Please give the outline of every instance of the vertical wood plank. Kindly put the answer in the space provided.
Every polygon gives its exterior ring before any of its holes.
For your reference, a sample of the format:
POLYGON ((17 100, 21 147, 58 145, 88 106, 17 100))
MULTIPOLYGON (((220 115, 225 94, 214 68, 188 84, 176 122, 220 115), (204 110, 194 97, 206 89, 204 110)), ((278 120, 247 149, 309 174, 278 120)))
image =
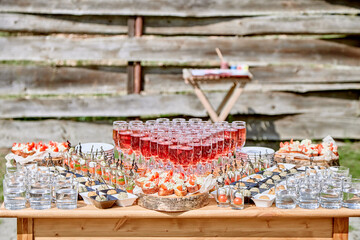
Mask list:
POLYGON ((343 218, 333 218, 333 239, 336 240, 346 240, 348 239, 349 223, 349 218, 347 217, 343 218))
MULTIPOLYGON (((127 93, 130 94, 134 93, 134 62, 128 62, 127 71, 128 76, 127 87, 127 93)), ((136 18, 130 16, 128 19, 128 37, 134 37, 135 35, 135 22, 136 18)))
MULTIPOLYGON (((142 75, 141 62, 135 62, 134 65, 134 89, 133 89, 135 94, 139 94, 141 92, 142 88, 142 75)), ((134 33, 135 31, 135 37, 141 37, 143 33, 143 17, 137 16, 135 20, 134 33)))
POLYGON ((20 240, 33 240, 34 238, 33 230, 34 228, 33 218, 18 218, 17 221, 17 239, 20 240))

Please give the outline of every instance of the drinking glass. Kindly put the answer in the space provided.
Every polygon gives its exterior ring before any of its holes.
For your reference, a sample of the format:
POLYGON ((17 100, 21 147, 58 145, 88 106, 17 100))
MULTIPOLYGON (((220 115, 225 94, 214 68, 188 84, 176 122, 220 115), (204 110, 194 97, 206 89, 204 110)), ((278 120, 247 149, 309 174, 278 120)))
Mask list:
POLYGON ((220 186, 216 185, 216 200, 218 207, 228 207, 230 203, 230 187, 228 185, 224 186, 220 186))
POLYGON ((140 151, 142 156, 146 158, 150 158, 151 157, 150 140, 151 139, 150 134, 149 128, 144 128, 143 127, 142 132, 143 130, 142 135, 140 138, 140 151))
POLYGON ((231 204, 230 204, 233 209, 239 210, 244 209, 244 190, 247 188, 237 188, 239 189, 230 190, 231 204))
POLYGON ((120 150, 120 144, 119 140, 120 140, 119 138, 120 124, 125 122, 126 123, 125 121, 114 121, 113 124, 113 139, 115 146, 117 150, 120 150))
POLYGON ((3 180, 4 205, 6 209, 11 210, 15 210, 22 209, 26 208, 26 187, 25 180, 24 176, 18 175, 12 175, 14 176, 9 176, 3 180))
POLYGON ((212 148, 211 135, 207 133, 205 133, 201 135, 201 143, 202 153, 202 157, 201 161, 204 162, 210 162, 211 160, 212 148))
POLYGON ((294 188, 293 190, 293 186, 290 179, 288 180, 290 181, 275 182, 276 205, 277 208, 284 209, 294 209, 296 206, 296 193, 294 188), (287 182, 289 182, 289 188, 287 183, 287 182))
POLYGON ((237 140, 237 149, 241 149, 245 144, 246 140, 246 122, 244 121, 236 121, 232 122, 232 127, 234 128, 238 131, 237 140))
POLYGON ((353 178, 351 179, 351 183, 345 182, 347 178, 343 178, 343 186, 344 184, 343 193, 343 206, 347 208, 354 209, 360 209, 360 179, 358 178, 353 178))
POLYGON ((296 193, 299 206, 300 207, 306 209, 315 209, 319 208, 320 202, 320 185, 316 178, 310 177, 306 177, 298 180, 297 189, 297 193, 296 193))
POLYGON ((79 183, 76 181, 72 181, 74 182, 59 182, 55 185, 56 201, 56 207, 59 209, 75 209, 77 208, 78 190, 79 183))
POLYGON ((131 132, 129 129, 129 125, 131 124, 124 123, 120 123, 118 127, 119 135, 119 140, 120 150, 126 154, 130 151, 131 147, 131 132))
POLYGON ((331 179, 327 179, 323 180, 321 188, 320 197, 320 201, 321 207, 331 209, 337 209, 341 208, 342 204, 342 182, 341 178, 329 178, 331 179))
POLYGON ((191 137, 184 135, 182 136, 181 136, 179 140, 178 157, 179 162, 182 167, 186 170, 188 169, 189 165, 192 165, 193 163, 194 147, 193 149, 192 143, 193 145, 193 141, 192 137, 191 137))
POLYGON ((131 149, 137 154, 141 153, 140 152, 140 138, 143 137, 143 132, 144 126, 141 124, 132 124, 134 125, 130 126, 131 134, 131 149))
POLYGON ((202 123, 202 119, 198 118, 190 118, 189 120, 189 124, 192 125, 197 125, 202 123))
POLYGON ((331 176, 336 177, 341 177, 339 178, 345 177, 349 175, 349 169, 348 167, 340 166, 332 166, 334 167, 330 167, 329 169, 331 172, 331 176))
POLYGON ((50 209, 51 207, 51 199, 52 201, 51 190, 52 184, 43 182, 36 182, 38 181, 31 183, 31 184, 29 188, 30 199, 29 197, 30 206, 32 209, 41 210, 46 209, 50 209))

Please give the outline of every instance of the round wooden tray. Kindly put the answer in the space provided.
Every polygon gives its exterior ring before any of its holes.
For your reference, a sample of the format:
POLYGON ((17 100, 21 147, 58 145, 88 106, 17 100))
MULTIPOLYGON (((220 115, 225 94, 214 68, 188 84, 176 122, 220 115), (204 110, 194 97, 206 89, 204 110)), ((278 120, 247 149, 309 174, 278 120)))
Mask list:
POLYGON ((287 154, 275 154, 275 156, 274 160, 278 163, 284 163, 284 156, 285 158, 285 163, 295 164, 297 168, 298 167, 307 166, 311 165, 316 166, 322 166, 326 167, 335 166, 339 166, 339 159, 333 159, 329 161, 325 160, 316 160, 310 161, 309 159, 291 158, 287 156, 285 155, 287 154))
POLYGON ((209 193, 197 193, 193 195, 189 195, 182 197, 178 197, 174 195, 168 196, 162 196, 152 195, 140 194, 138 201, 138 205, 151 210, 161 211, 168 212, 180 212, 187 211, 200 208, 206 206, 209 202, 209 193))

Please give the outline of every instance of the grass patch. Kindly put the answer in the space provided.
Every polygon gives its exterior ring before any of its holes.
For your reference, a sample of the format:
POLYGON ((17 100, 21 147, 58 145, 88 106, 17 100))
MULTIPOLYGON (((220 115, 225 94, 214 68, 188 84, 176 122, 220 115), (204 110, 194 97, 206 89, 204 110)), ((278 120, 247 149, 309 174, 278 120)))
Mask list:
POLYGON ((343 146, 339 147, 338 152, 339 150, 340 161, 340 165, 344 166, 349 167, 350 171, 350 174, 355 178, 359 178, 360 176, 360 163, 359 165, 360 157, 360 143, 352 143, 348 142, 343 146))

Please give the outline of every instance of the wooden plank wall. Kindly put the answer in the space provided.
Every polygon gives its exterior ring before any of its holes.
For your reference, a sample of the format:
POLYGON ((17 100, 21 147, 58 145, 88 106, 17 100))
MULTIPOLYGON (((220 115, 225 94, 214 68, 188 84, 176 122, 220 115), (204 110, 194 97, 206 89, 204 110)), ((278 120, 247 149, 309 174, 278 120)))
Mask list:
MULTIPOLYGON (((14 133, 24 128, 23 140, 31 140, 24 135, 32 136, 36 135, 36 139, 67 138, 74 141, 100 140, 111 141, 106 131, 99 140, 100 133, 111 128, 108 122, 72 122, 67 118, 92 117, 126 117, 191 116, 207 118, 206 113, 188 85, 183 82, 181 72, 184 67, 202 68, 220 66, 214 48, 219 47, 230 64, 249 63, 255 80, 248 85, 231 113, 237 119, 248 120, 248 137, 254 140, 280 140, 292 138, 308 138, 319 139, 329 134, 339 139, 360 139, 360 40, 360 3, 348 0, 338 1, 317 0, 261 1, 230 0, 214 1, 197 0, 189 1, 111 0, 104 2, 93 0, 78 1, 62 0, 57 1, 37 0, 0 0, 0 111, 1 135, 0 147, 6 147, 13 141, 19 141, 20 136, 14 133), (134 90, 132 62, 140 62, 142 70, 141 93, 127 95, 128 90, 134 90), (136 16, 142 20, 143 26, 140 32, 135 33, 133 27, 136 16), (24 119, 36 119, 40 121, 20 121, 24 119)), ((228 84, 204 84, 204 88, 215 106, 219 104, 228 84)))

